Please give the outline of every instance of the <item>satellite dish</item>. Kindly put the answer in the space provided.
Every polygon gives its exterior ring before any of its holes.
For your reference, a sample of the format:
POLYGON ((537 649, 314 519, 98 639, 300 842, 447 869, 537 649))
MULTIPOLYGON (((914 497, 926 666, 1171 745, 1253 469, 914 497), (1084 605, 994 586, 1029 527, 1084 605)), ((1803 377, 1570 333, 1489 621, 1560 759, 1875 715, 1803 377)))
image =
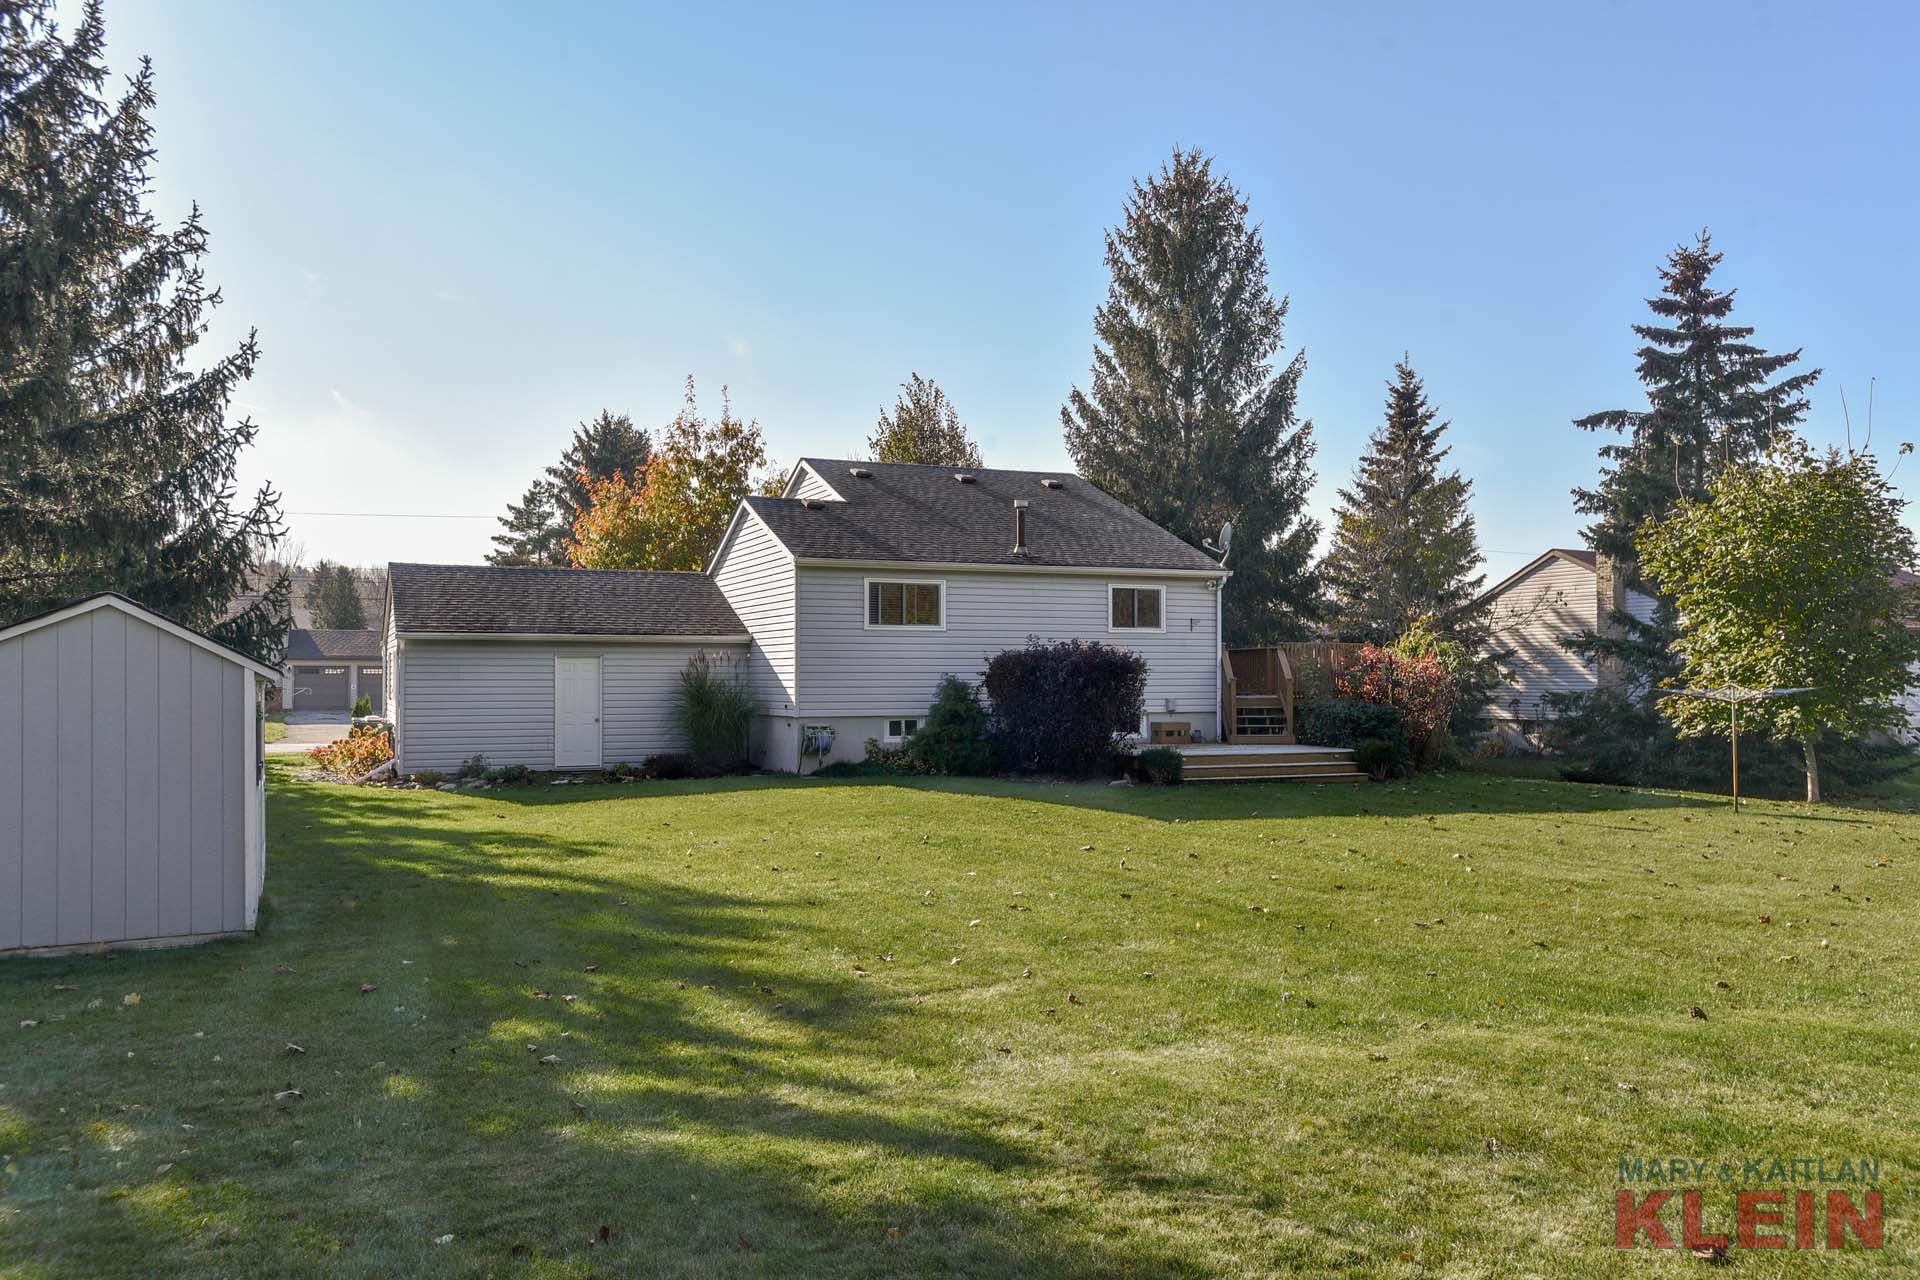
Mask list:
POLYGON ((1223 522, 1219 532, 1217 544, 1223 557, 1230 548, 1234 530, 1231 519, 1223 522))

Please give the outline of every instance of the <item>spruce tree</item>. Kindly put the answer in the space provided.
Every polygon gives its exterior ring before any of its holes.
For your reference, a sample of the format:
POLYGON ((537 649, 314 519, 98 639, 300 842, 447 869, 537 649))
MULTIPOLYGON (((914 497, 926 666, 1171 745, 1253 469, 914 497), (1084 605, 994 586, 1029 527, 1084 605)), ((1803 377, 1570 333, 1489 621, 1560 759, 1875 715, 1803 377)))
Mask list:
POLYGON ((565 566, 576 520, 588 506, 591 483, 607 480, 617 472, 630 478, 644 473, 651 456, 651 440, 647 432, 634 427, 629 416, 603 409, 595 419, 579 424, 561 458, 532 483, 518 504, 509 504, 507 515, 498 519, 504 530, 491 538, 498 549, 486 557, 491 564, 565 566))
POLYGON ((901 384, 901 391, 891 412, 883 410, 868 444, 874 461, 977 468, 983 466, 980 449, 969 437, 952 404, 938 384, 914 372, 909 382, 901 384))
POLYGON ((358 575, 349 567, 321 561, 314 571, 305 598, 315 628, 333 630, 358 630, 367 627, 365 609, 359 591, 358 575))
POLYGON ((497 549, 485 557, 493 565, 563 567, 570 563, 568 551, 572 530, 559 520, 552 483, 543 477, 531 483, 520 502, 509 504, 507 515, 498 519, 504 531, 491 536, 497 549))
POLYGON ((1590 546, 1619 560, 1634 561, 1633 538, 1642 521, 1667 517, 1680 502, 1706 499, 1716 478, 1725 468, 1751 465, 1764 456, 1776 435, 1798 425, 1810 408, 1804 394, 1821 373, 1816 368, 1770 381, 1800 360, 1800 351, 1774 355, 1750 343, 1754 328, 1727 324, 1736 292, 1714 290, 1710 278, 1724 256, 1713 251, 1709 234, 1703 230, 1693 244, 1678 245, 1660 271, 1662 293, 1646 301, 1657 321, 1632 327, 1645 344, 1639 351, 1638 376, 1647 389, 1648 408, 1601 411, 1576 420, 1581 429, 1617 431, 1622 441, 1601 447, 1602 476, 1596 488, 1574 490, 1576 510, 1598 518, 1584 533, 1590 546))
POLYGON ((1442 472, 1440 465, 1451 450, 1438 442, 1451 423, 1440 421, 1415 370, 1403 357, 1388 388, 1385 421, 1372 435, 1351 487, 1341 490, 1332 547, 1323 566, 1340 630, 1351 637, 1385 644, 1399 638, 1416 622, 1427 617, 1444 634, 1474 600, 1485 580, 1476 570, 1480 557, 1473 518, 1467 507, 1471 486, 1457 471, 1442 472))
POLYGON ((118 591, 188 626, 272 663, 283 650, 291 589, 283 573, 258 597, 237 605, 253 565, 282 533, 277 496, 269 485, 236 504, 236 463, 258 430, 250 420, 228 421, 229 402, 259 358, 254 335, 201 370, 188 364, 218 297, 199 265, 209 242, 197 206, 179 227, 163 228, 144 206, 153 156, 153 72, 144 60, 117 101, 105 96, 104 29, 99 3, 89 4, 68 36, 58 32, 47 0, 9 0, 0 6, 0 625, 102 590, 118 591))
POLYGON ((1106 302, 1098 309, 1090 391, 1073 390, 1061 413, 1067 448, 1083 476, 1197 547, 1229 519, 1236 525, 1225 627, 1231 643, 1259 642, 1301 635, 1319 610, 1319 584, 1310 562, 1319 526, 1304 514, 1314 450, 1310 423, 1296 421, 1295 403, 1305 358, 1298 353, 1275 372, 1288 303, 1271 295, 1261 232, 1248 222, 1248 203, 1199 150, 1176 150, 1170 162, 1146 182, 1135 182, 1122 225, 1106 235, 1106 262, 1112 277, 1106 302))

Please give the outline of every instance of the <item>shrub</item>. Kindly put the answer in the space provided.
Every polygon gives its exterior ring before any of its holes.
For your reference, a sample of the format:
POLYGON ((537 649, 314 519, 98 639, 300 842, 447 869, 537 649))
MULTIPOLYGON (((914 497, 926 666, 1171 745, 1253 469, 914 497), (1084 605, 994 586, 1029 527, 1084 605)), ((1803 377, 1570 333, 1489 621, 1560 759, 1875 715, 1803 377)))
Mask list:
POLYGON ((1177 785, 1182 783, 1185 757, 1181 752, 1171 747, 1160 746, 1144 748, 1133 759, 1130 773, 1138 781, 1152 785, 1177 785))
POLYGON ((454 777, 461 780, 477 780, 484 777, 489 767, 485 755, 477 753, 465 761, 455 770, 454 777))
POLYGON ((441 771, 433 770, 423 770, 411 775, 411 781, 426 786, 435 786, 447 780, 447 775, 441 771))
POLYGON ((647 756, 642 763, 642 770, 647 777, 663 780, 676 780, 692 777, 696 769, 692 758, 684 753, 670 752, 647 756))
POLYGON ((1401 713, 1395 708, 1350 699, 1323 699, 1304 703, 1297 708, 1299 740, 1304 744, 1351 749, 1365 738, 1377 738, 1405 743, 1406 737, 1401 713))
POLYGON ((1384 780, 1394 768, 1399 749, 1395 742, 1380 738, 1367 738, 1359 741, 1353 749, 1356 766, 1376 781, 1384 780))
POLYGON ((721 769, 734 769, 746 758, 748 734, 757 709, 750 693, 728 663, 719 669, 705 654, 696 655, 681 673, 672 706, 674 724, 688 745, 691 756, 704 764, 721 769))
POLYGON ((356 718, 363 718, 371 716, 375 713, 369 695, 362 694, 358 696, 351 709, 351 717, 356 718))
POLYGON ((1369 645, 1364 647, 1353 663, 1336 674, 1334 684, 1343 697, 1396 708, 1401 712, 1406 738, 1422 768, 1436 761, 1441 737, 1447 732, 1453 697, 1452 683, 1440 661, 1431 654, 1409 658, 1369 645))
MULTIPOLYGON (((987 715, 978 700, 974 686, 950 674, 941 680, 934 702, 919 729, 901 748, 902 757, 917 771, 930 774, 979 775, 992 771, 994 751, 987 715)), ((869 760, 874 757, 869 743, 869 760)))
POLYGON ((314 749, 310 754, 317 765, 340 777, 358 778, 377 766, 391 759, 393 755, 391 738, 386 726, 357 726, 347 737, 314 749))
POLYGON ((1144 713, 1145 659, 1136 654, 1097 642, 1069 641, 1047 643, 1032 639, 1022 648, 1004 651, 990 660, 983 684, 991 704, 992 733, 1003 760, 1010 768, 1082 776, 1101 773, 1121 736, 1136 730, 1144 713))
MULTIPOLYGON (((873 767, 865 772, 905 773, 916 771, 905 746, 890 746, 876 739, 868 739, 865 744, 865 760, 859 763, 873 767)), ((852 765, 856 762, 836 762, 840 764, 852 765)), ((829 769, 836 766, 822 766, 829 769)))
POLYGON ((488 781, 506 785, 524 785, 531 780, 532 772, 528 766, 517 764, 489 770, 485 775, 488 781))

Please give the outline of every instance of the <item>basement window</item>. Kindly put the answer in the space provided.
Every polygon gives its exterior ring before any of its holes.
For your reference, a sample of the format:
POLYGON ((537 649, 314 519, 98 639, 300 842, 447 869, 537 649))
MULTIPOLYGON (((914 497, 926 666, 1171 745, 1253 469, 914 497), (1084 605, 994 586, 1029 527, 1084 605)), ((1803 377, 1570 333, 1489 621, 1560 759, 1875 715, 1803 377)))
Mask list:
POLYGON ((1110 589, 1110 631, 1134 630, 1163 631, 1163 589, 1159 587, 1140 587, 1112 585, 1110 589))
POLYGON ((920 723, 919 718, 908 717, 888 719, 884 741, 889 744, 901 744, 919 731, 920 723))
POLYGON ((866 579, 866 624, 868 628, 916 627, 944 629, 944 582, 939 580, 894 580, 866 579))

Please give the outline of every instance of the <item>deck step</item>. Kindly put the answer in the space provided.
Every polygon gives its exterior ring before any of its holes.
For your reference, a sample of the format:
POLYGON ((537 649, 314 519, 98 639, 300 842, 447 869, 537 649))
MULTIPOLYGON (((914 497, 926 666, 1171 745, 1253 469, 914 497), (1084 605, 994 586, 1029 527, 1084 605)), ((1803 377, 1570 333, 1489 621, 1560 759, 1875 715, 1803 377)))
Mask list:
POLYGON ((1366 783, 1369 775, 1356 770, 1319 772, 1294 772, 1278 773, 1249 770, 1243 773, 1185 774, 1185 781, 1190 783, 1272 781, 1303 784, 1312 783, 1366 783))

